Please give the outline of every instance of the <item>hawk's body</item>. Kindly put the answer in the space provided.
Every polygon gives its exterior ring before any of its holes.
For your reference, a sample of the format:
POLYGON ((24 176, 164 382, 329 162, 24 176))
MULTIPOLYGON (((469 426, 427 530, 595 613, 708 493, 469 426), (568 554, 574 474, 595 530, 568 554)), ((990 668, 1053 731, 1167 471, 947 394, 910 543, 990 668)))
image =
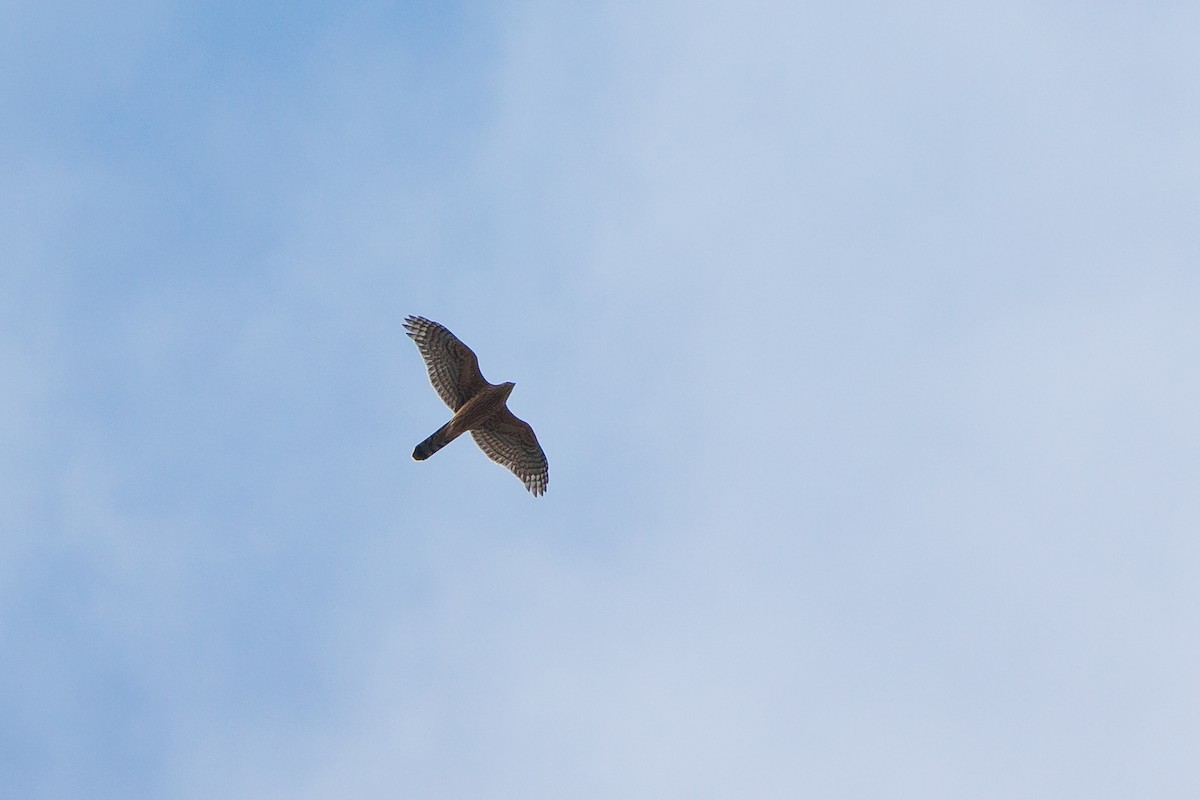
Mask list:
POLYGON ((508 413, 505 402, 514 385, 512 382, 499 385, 488 385, 478 391, 457 410, 451 420, 415 448, 413 458, 417 460, 425 460, 461 434, 474 429, 482 429, 502 411, 508 413))
POLYGON ((543 494, 548 483, 548 463, 531 427, 507 410, 506 401, 515 384, 510 382, 497 385, 490 384, 481 374, 476 355, 445 327, 422 317, 406 317, 404 327, 417 346, 426 364, 431 382, 441 398, 456 413, 450 420, 415 448, 412 458, 424 461, 462 433, 470 431, 477 444, 490 459, 506 467, 521 479, 529 491, 536 495, 543 494))

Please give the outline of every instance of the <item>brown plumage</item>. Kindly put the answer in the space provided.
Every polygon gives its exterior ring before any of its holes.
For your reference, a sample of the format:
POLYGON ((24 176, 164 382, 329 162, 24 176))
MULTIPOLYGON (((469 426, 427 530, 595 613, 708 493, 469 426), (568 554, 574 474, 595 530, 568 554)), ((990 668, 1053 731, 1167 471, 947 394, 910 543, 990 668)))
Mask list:
POLYGON ((426 364, 431 383, 443 401, 455 412, 453 418, 414 448, 414 460, 425 460, 463 433, 469 431, 478 445, 489 458, 513 472, 535 496, 545 493, 548 482, 548 462, 531 427, 507 410, 506 401, 515 384, 510 382, 497 385, 490 384, 481 374, 475 353, 442 325, 419 316, 408 316, 403 324, 407 334, 413 339, 426 364))

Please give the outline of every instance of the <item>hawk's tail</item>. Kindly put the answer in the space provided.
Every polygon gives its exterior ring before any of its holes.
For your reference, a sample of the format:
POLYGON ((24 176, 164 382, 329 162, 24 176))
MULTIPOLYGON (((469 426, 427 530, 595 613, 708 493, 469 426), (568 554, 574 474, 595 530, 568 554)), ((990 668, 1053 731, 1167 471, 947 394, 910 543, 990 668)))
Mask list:
POLYGON ((456 437, 449 435, 449 431, 450 423, 447 423, 415 447, 412 455, 413 459, 418 461, 422 461, 427 459, 445 446, 456 437))

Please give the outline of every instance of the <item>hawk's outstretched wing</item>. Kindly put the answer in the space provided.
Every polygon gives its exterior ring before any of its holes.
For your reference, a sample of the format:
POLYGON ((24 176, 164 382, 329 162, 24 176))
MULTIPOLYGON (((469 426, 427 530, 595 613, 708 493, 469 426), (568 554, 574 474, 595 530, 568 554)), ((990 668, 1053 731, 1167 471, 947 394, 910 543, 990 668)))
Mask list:
POLYGON ((426 365, 431 383, 441 398, 455 412, 473 395, 488 384, 480 372, 475 353, 442 325, 420 316, 407 316, 403 325, 408 335, 414 340, 426 365))
POLYGON ((487 422, 484 428, 470 431, 477 444, 490 459, 512 471, 535 496, 544 493, 548 484, 548 464, 547 459, 531 427, 511 413, 507 408, 503 408, 487 422))

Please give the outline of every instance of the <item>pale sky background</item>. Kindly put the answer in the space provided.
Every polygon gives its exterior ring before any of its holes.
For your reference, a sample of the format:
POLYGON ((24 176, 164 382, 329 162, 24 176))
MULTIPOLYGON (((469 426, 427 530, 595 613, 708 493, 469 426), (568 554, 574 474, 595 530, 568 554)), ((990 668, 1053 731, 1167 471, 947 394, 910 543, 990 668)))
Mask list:
POLYGON ((16 798, 819 798, 1004 799, 1198 798, 1200 785, 1200 6, 1193 2, 555 2, 271 3, 139 1, 112 5, 3 3, 0 38, 0 796, 16 798), (489 380, 517 382, 509 406, 533 424, 551 460, 549 493, 537 500, 465 439, 418 465, 410 450, 448 417, 399 323, 410 312, 443 322, 476 350, 489 380))

